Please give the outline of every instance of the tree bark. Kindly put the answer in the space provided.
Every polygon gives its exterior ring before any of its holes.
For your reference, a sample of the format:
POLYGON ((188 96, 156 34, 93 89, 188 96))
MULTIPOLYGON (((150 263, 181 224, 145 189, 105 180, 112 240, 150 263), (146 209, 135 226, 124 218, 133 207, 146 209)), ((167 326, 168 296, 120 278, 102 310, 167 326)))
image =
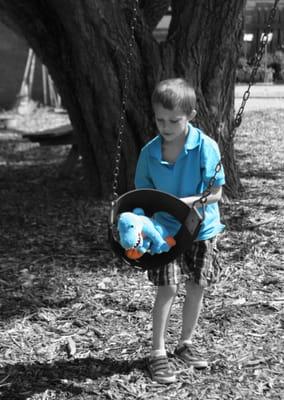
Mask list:
MULTIPOLYGON (((131 63, 128 96, 119 179, 119 193, 133 188, 133 177, 138 154, 143 144, 155 135, 155 131, 150 102, 150 96, 156 82, 161 79, 176 76, 184 76, 192 81, 197 92, 199 114, 197 122, 210 135, 219 141, 223 149, 233 125, 234 81, 241 30, 243 0, 233 2, 210 0, 172 1, 173 16, 167 40, 159 45, 152 35, 153 23, 161 18, 161 9, 166 10, 165 1, 161 1, 162 8, 157 7, 157 15, 150 19, 138 11, 134 47, 130 52, 132 10, 129 5, 133 5, 133 1, 103 0, 44 0, 0 0, 0 14, 17 26, 41 60, 47 67, 61 95, 63 102, 69 113, 85 168, 95 195, 99 197, 106 197, 111 195, 120 110, 128 59, 131 63)), ((228 151, 224 156, 228 189, 232 194, 238 191, 239 180, 233 154, 233 144, 229 142, 228 151)))
POLYGON ((172 71, 168 70, 169 63, 165 62, 166 67, 163 75, 184 76, 193 83, 197 94, 198 106, 197 123, 204 131, 218 142, 222 153, 226 172, 227 182, 226 188, 228 193, 232 195, 238 193, 240 185, 237 166, 234 154, 234 147, 230 140, 234 126, 234 91, 236 68, 242 37, 245 0, 231 2, 214 0, 201 0, 195 1, 177 0, 172 2, 172 21, 169 29, 168 40, 163 47, 164 59, 172 58, 172 71))
POLYGON ((140 2, 140 7, 142 11, 143 17, 146 24, 151 31, 153 31, 156 27, 162 18, 167 12, 171 4, 171 0, 143 0, 141 1, 140 2))

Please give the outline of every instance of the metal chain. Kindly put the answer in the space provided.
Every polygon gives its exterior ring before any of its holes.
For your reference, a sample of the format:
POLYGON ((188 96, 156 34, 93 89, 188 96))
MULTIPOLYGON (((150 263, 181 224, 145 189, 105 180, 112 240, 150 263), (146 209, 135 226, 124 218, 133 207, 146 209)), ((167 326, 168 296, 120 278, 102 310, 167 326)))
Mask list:
MULTIPOLYGON (((244 92, 241 105, 236 115, 234 122, 234 128, 239 127, 242 121, 242 116, 246 103, 250 96, 250 90, 255 81, 255 77, 261 62, 263 55, 265 51, 265 48, 268 42, 269 33, 271 32, 272 24, 274 20, 276 13, 279 0, 275 0, 274 4, 269 14, 268 20, 260 45, 256 54, 254 58, 254 62, 248 86, 248 89, 244 92)), ((233 135, 232 140, 235 135, 233 135)))
MULTIPOLYGON (((241 105, 238 111, 234 120, 234 125, 232 130, 228 138, 227 143, 223 150, 224 155, 228 149, 230 144, 234 139, 236 132, 236 128, 238 128, 242 121, 242 116, 246 103, 250 96, 250 91, 251 87, 254 83, 256 74, 260 65, 261 60, 263 56, 266 46, 268 42, 268 36, 271 31, 272 24, 274 20, 276 13, 279 0, 275 0, 274 5, 270 11, 267 24, 265 28, 261 43, 259 48, 254 58, 254 63, 249 82, 248 89, 244 92, 241 105)), ((211 193, 211 190, 215 183, 218 172, 221 170, 223 156, 220 161, 216 164, 214 175, 210 179, 207 187, 204 191, 201 196, 198 200, 194 202, 194 206, 198 202, 204 206, 206 204, 208 197, 211 193)))
POLYGON ((208 197, 211 193, 211 190, 215 183, 217 176, 217 175, 220 171, 222 167, 222 162, 221 160, 216 164, 214 174, 210 179, 207 188, 203 191, 202 195, 198 200, 193 203, 193 205, 198 202, 202 204, 203 206, 207 201, 208 197))
POLYGON ((131 67, 131 63, 133 55, 133 51, 135 43, 135 28, 137 21, 137 16, 138 4, 139 0, 134 0, 134 5, 132 11, 133 14, 130 25, 130 30, 131 34, 130 37, 128 53, 126 59, 126 67, 124 73, 124 77, 123 81, 124 83, 123 87, 123 91, 120 114, 119 120, 118 135, 116 149, 115 163, 113 175, 113 182, 112 186, 113 194, 113 200, 116 200, 119 196, 117 192, 119 183, 120 167, 123 137, 125 127, 126 119, 126 108, 128 96, 129 88, 129 84, 131 67))

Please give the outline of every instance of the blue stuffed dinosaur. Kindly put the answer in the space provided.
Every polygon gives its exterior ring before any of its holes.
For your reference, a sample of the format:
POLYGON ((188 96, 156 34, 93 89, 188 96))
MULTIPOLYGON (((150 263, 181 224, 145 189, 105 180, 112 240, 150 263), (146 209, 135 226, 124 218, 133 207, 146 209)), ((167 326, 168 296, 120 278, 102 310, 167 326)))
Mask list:
POLYGON ((165 227, 154 219, 146 216, 142 208, 136 208, 131 212, 124 212, 119 215, 117 226, 121 245, 126 251, 126 256, 131 259, 137 259, 143 256, 146 252, 150 252, 151 255, 169 251, 170 248, 176 244, 175 239, 170 235, 165 227))

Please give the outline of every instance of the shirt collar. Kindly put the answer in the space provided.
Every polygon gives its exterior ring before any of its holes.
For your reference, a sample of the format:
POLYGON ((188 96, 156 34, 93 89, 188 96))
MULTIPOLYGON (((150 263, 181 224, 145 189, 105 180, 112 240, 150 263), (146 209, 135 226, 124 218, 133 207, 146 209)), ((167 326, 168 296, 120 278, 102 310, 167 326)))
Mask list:
MULTIPOLYGON (((184 149, 186 151, 191 150, 197 147, 200 143, 200 134, 199 130, 190 124, 188 124, 188 132, 189 132, 186 138, 184 149)), ((159 160, 163 159, 162 158, 162 139, 161 135, 159 135, 154 138, 152 142, 153 144, 150 148, 150 152, 151 156, 159 160)))
POLYGON ((200 143, 201 139, 199 130, 190 124, 188 124, 189 128, 189 130, 188 128, 189 133, 187 136, 186 141, 184 146, 185 150, 191 150, 197 147, 200 143))

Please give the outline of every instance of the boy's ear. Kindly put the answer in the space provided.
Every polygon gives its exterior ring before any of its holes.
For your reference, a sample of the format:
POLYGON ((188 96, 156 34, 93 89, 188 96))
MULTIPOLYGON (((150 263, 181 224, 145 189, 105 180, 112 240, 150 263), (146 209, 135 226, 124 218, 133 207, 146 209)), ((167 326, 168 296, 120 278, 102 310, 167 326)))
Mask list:
POLYGON ((192 121, 195 117, 197 114, 197 112, 194 108, 189 115, 188 118, 189 121, 192 121))

